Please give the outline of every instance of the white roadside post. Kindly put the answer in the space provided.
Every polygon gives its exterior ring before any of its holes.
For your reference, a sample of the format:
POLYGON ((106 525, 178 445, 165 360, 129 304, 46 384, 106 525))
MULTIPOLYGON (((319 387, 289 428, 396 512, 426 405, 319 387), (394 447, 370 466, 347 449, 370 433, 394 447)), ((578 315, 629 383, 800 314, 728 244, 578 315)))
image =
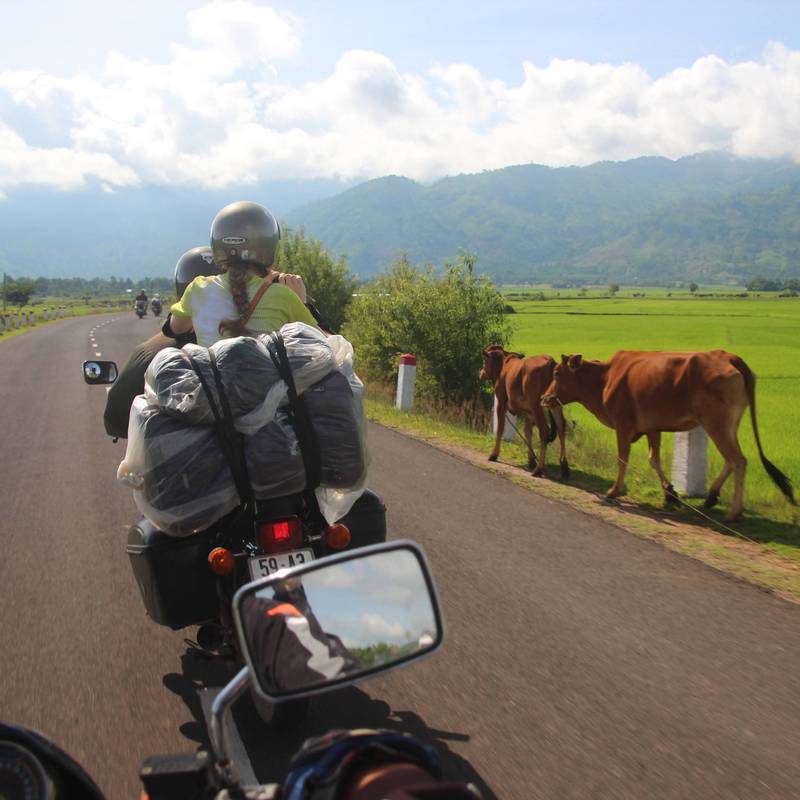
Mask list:
POLYGON ((411 354, 404 354, 400 358, 398 373, 396 400, 396 408, 401 411, 410 412, 413 408, 416 373, 416 357, 411 354))
POLYGON ((702 497, 706 495, 708 437, 702 426, 688 431, 675 433, 674 440, 672 475, 672 482, 677 491, 689 497, 702 497))
MULTIPOLYGON (((513 441, 516 435, 515 428, 517 424, 517 417, 506 410, 506 422, 502 439, 505 441, 513 441)), ((498 403, 496 395, 494 401, 492 419, 492 432, 496 437, 498 422, 498 403)))

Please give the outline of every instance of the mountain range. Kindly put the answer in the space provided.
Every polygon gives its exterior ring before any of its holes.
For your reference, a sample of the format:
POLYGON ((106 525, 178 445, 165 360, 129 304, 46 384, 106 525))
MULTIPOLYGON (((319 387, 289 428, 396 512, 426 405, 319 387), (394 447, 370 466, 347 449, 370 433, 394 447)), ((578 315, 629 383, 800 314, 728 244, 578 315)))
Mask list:
POLYGON ((405 251, 412 262, 439 265, 465 251, 476 254, 479 268, 499 282, 540 282, 567 280, 578 283, 616 282, 650 284, 692 280, 701 283, 741 283, 756 275, 785 279, 800 276, 800 166, 785 160, 743 159, 713 152, 675 160, 652 157, 580 167, 552 168, 533 164, 444 178, 428 185, 393 175, 356 184, 330 180, 279 182, 217 190, 147 186, 104 192, 99 185, 68 193, 42 188, 11 189, 0 203, 0 268, 17 277, 168 276, 180 253, 207 240, 210 222, 217 210, 234 199, 255 199, 270 207, 285 223, 321 240, 327 248, 346 257, 351 268, 364 278, 377 274, 405 251))
POLYGON ((464 250, 476 254, 479 268, 501 282, 541 282, 565 279, 581 283, 616 281, 647 284, 692 280, 707 283, 740 283, 755 275, 786 278, 800 276, 800 166, 785 160, 740 159, 724 154, 711 153, 676 160, 648 157, 622 162, 604 162, 585 167, 552 168, 536 165, 521 165, 490 172, 446 178, 427 186, 399 177, 378 178, 289 213, 288 220, 342 255, 360 275, 373 275, 405 251, 412 262, 440 263, 464 250))

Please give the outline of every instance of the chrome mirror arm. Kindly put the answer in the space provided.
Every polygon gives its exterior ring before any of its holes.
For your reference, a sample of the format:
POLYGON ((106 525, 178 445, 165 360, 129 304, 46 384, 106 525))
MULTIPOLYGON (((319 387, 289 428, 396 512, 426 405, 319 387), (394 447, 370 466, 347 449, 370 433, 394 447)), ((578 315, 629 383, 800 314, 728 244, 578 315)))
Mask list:
POLYGON ((233 785, 238 783, 234 764, 227 746, 227 739, 225 733, 225 714, 250 683, 250 667, 244 666, 226 686, 221 690, 212 703, 209 731, 212 749, 216 764, 229 784, 233 785))

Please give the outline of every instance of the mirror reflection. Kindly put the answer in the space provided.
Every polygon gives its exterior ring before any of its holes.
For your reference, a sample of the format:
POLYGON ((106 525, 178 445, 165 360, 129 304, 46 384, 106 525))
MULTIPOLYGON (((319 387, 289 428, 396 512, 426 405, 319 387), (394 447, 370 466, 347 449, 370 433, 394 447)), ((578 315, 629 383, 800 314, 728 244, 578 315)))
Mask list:
POLYGON ((329 683, 357 676, 427 652, 439 644, 440 632, 423 568, 414 551, 407 549, 395 549, 324 566, 301 575, 278 579, 271 585, 244 596, 239 606, 240 620, 258 683, 266 694, 273 696, 319 688, 329 683))
POLYGON ((109 384, 114 383, 118 376, 117 367, 114 361, 84 361, 83 368, 84 380, 90 384, 109 384))

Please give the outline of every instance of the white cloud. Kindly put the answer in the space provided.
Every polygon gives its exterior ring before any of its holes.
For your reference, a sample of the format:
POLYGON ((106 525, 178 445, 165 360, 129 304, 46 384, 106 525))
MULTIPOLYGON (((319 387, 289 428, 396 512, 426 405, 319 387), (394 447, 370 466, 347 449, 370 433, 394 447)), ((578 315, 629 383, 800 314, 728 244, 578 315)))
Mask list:
POLYGON ((654 80, 639 64, 594 64, 573 60, 555 60, 544 66, 523 62, 519 84, 492 80, 470 64, 440 65, 423 74, 403 72, 381 53, 361 50, 344 51, 326 79, 294 86, 282 81, 276 65, 300 52, 303 23, 294 16, 244 0, 215 0, 186 14, 191 46, 173 44, 165 64, 109 52, 104 68, 96 74, 80 73, 67 79, 35 71, 0 71, 0 97, 33 111, 71 120, 64 134, 71 147, 44 149, 26 145, 24 131, 1 127, 0 188, 32 182, 71 188, 94 176, 111 188, 139 181, 222 186, 273 178, 368 177, 394 173, 420 179, 531 162, 557 166, 648 155, 678 157, 711 148, 745 156, 788 156, 800 161, 800 52, 771 43, 759 62, 729 63, 712 54, 654 80))

